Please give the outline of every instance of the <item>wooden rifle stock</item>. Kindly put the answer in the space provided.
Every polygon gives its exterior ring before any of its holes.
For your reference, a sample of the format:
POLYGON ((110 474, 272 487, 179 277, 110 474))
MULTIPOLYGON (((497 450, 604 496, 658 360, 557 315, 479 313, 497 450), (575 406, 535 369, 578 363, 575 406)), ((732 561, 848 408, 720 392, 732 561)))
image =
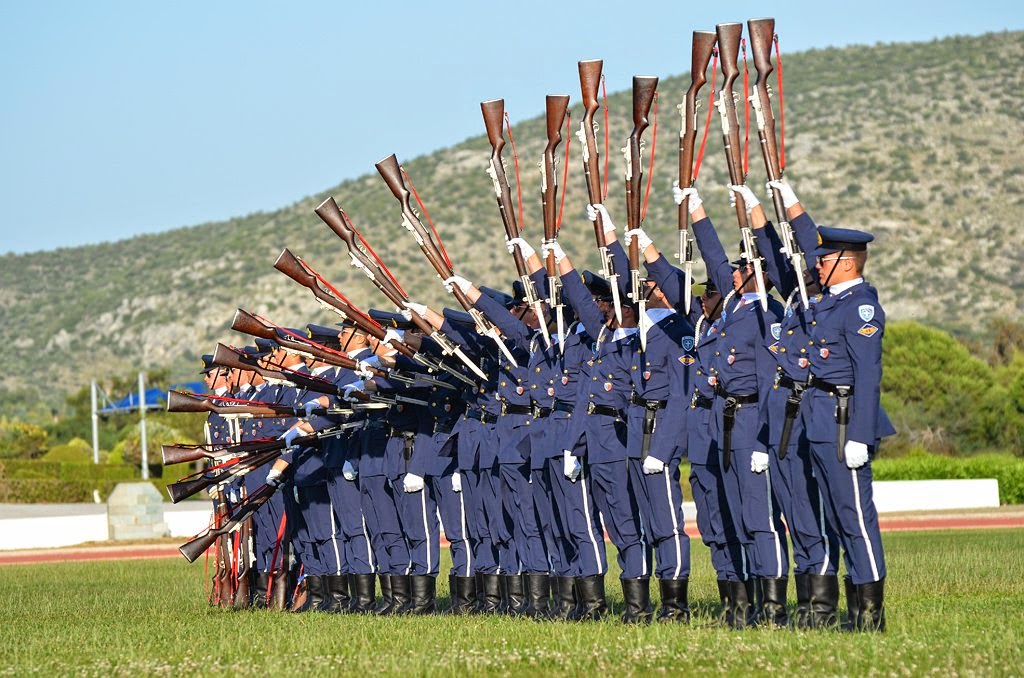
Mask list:
MULTIPOLYGON (((319 378, 290 371, 269 369, 259 365, 256 360, 247 359, 240 353, 219 342, 214 352, 213 363, 226 367, 254 372, 268 379, 286 381, 306 390, 331 395, 342 395, 343 391, 334 384, 319 378)), ((358 397, 369 398, 365 394, 357 393, 354 397, 358 397)))
POLYGON ((270 417, 293 416, 294 409, 287 406, 273 404, 259 405, 243 404, 223 406, 215 404, 211 399, 172 390, 167 393, 167 412, 179 413, 184 412, 197 412, 214 413, 224 415, 241 414, 259 417, 270 417))
MULTIPOLYGON (((627 141, 626 156, 626 174, 625 179, 626 191, 627 223, 630 230, 641 227, 641 202, 643 173, 642 168, 642 135, 649 125, 648 115, 652 106, 658 83, 658 78, 651 76, 633 76, 633 128, 627 141)), ((639 302, 642 290, 638 289, 636 284, 640 264, 637 238, 630 238, 628 249, 629 267, 634 281, 632 293, 634 303, 639 302)))
MULTIPOLYGON (((276 327, 266 325, 251 314, 242 309, 237 309, 230 329, 247 334, 273 340, 289 351, 308 355, 323 362, 350 370, 356 369, 357 361, 339 352, 332 351, 313 345, 309 342, 279 331, 276 327)), ((374 376, 386 376, 386 372, 373 368, 374 376)))
MULTIPOLYGON (((232 604, 234 596, 231 590, 232 582, 231 572, 232 560, 232 551, 229 544, 230 533, 221 533, 217 539, 213 591, 216 604, 221 607, 227 607, 232 604)), ((226 523, 228 519, 227 501, 223 490, 218 490, 217 495, 218 501, 215 525, 218 528, 226 523)))
MULTIPOLYGON (((591 204, 603 202, 599 154, 594 127, 594 117, 599 108, 598 93, 603 65, 603 60, 585 60, 578 62, 578 66, 584 110, 583 120, 581 122, 581 141, 583 145, 584 170, 588 194, 588 199, 591 204)), ((603 220, 599 213, 594 223, 595 237, 599 248, 603 248, 603 220)))
POLYGON ((216 485, 229 479, 248 472, 273 460, 280 455, 284 447, 284 440, 277 440, 267 443, 266 451, 255 454, 232 466, 219 469, 206 473, 194 478, 189 478, 173 483, 167 484, 166 488, 172 503, 176 503, 212 486, 216 485))
POLYGON ((263 485, 239 505, 232 516, 222 524, 214 528, 209 529, 182 545, 179 550, 188 562, 193 562, 197 559, 222 535, 228 534, 269 500, 277 488, 270 485, 263 485))
MULTIPOLYGON (((412 231, 417 242, 428 261, 442 280, 450 278, 454 273, 435 243, 430 233, 426 230, 413 210, 410 201, 411 193, 406 186, 397 157, 393 153, 374 165, 388 187, 399 202, 406 227, 412 231)), ((473 304, 458 286, 452 286, 452 294, 465 310, 473 309, 473 304)))
MULTIPOLYGON (((542 207, 545 239, 551 241, 557 237, 557 213, 558 189, 555 151, 562 140, 561 131, 567 113, 570 96, 566 95, 546 95, 546 120, 547 142, 544 149, 541 168, 542 180, 542 207)), ((546 262, 547 274, 549 278, 557 275, 553 253, 548 255, 546 262)))
MULTIPOLYGON (((250 515, 242 521, 237 536, 239 542, 238 555, 239 561, 236 565, 237 584, 233 607, 235 609, 243 609, 251 606, 251 597, 250 584, 252 557, 251 544, 252 536, 252 519, 250 515)), ((244 485, 240 490, 241 503, 244 503, 247 495, 244 485)))
MULTIPOLYGON (((680 136, 679 161, 679 188, 688 188, 693 186, 693 172, 694 152, 697 133, 697 94, 707 81, 706 73, 717 38, 715 32, 705 31, 694 31, 692 41, 691 68, 690 72, 691 82, 685 94, 682 110, 682 122, 680 136)), ((678 227, 680 231, 687 231, 689 226, 688 197, 678 208, 678 227)), ((683 253, 686 259, 690 257, 683 253)))
MULTIPOLYGON (((742 168, 741 146, 735 97, 733 90, 734 83, 739 74, 738 63, 739 49, 743 26, 739 23, 719 24, 716 28, 722 70, 724 77, 723 84, 718 96, 718 100, 723 126, 723 140, 730 183, 734 185, 739 185, 745 183, 742 168)), ((741 199, 735 199, 737 218, 741 228, 748 228, 745 206, 741 199)))
MULTIPOLYGON (((520 231, 512 201, 511 192, 502 157, 502 151, 505 145, 503 130, 504 112, 504 99, 495 99, 480 103, 488 139, 492 148, 488 171, 493 183, 498 207, 507 239, 511 239, 520 237, 520 231)), ((517 272, 520 277, 529 275, 521 252, 518 248, 514 248, 512 253, 517 272)))

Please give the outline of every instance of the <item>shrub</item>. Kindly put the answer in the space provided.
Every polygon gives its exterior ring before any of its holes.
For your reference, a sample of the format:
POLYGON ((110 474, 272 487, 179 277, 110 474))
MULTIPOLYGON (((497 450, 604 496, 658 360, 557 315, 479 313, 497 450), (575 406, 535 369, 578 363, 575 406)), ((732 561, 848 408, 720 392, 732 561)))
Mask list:
POLYGON ((45 461, 80 463, 88 463, 92 462, 92 450, 91 445, 84 440, 76 437, 64 445, 59 445, 50 449, 42 458, 45 461))
POLYGON ((29 458, 38 456, 47 450, 48 433, 42 427, 29 423, 9 420, 5 416, 0 418, 0 459, 29 458))

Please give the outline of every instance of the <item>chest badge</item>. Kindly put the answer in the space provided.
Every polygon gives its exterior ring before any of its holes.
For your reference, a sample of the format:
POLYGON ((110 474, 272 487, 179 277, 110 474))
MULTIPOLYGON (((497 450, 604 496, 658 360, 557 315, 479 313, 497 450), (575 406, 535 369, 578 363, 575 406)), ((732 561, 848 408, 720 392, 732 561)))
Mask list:
POLYGON ((553 397, 555 394, 555 389, 552 387, 548 387, 547 392, 548 397, 553 397))
POLYGON ((736 359, 734 354, 729 354, 726 360, 727 364, 732 365, 735 363, 735 359, 736 359))
POLYGON ((824 347, 819 349, 819 355, 822 359, 826 359, 829 357, 830 353, 829 349, 824 347))
POLYGON ((651 377, 651 370, 647 370, 643 372, 643 376, 644 380, 649 380, 651 377))
POLYGON ((606 392, 611 392, 613 388, 613 384, 610 382, 604 382, 603 387, 606 392))
POLYGON ((797 362, 798 366, 801 368, 807 368, 809 365, 809 360, 805 358, 799 358, 797 362))
POLYGON ((517 394, 518 395, 522 395, 524 392, 524 387, 520 386, 517 386, 515 390, 517 394))
POLYGON ((563 385, 567 385, 569 383, 569 379, 568 376, 562 376, 561 378, 561 382, 563 385))
POLYGON ((715 376, 709 376, 707 379, 708 384, 713 387, 717 386, 718 382, 717 377, 715 376))

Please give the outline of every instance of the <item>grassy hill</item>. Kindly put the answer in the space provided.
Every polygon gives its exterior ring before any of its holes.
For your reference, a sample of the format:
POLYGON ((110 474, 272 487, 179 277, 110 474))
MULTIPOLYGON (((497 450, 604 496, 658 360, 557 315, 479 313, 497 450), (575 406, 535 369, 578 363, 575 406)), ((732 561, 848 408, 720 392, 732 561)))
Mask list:
MULTIPOLYGON (((928 42, 816 50, 784 56, 787 175, 818 223, 867 228, 879 236, 869 268, 891 319, 917 319, 966 336, 979 334, 993 317, 1020 319, 1024 308, 1024 268, 1015 264, 1024 248, 1024 231, 1012 227, 1024 202, 1024 166, 1017 148, 1024 136, 1024 32, 1006 32, 928 42)), ((287 245, 365 308, 386 303, 348 263, 345 247, 311 211, 327 194, 335 197, 415 299, 439 305, 446 296, 400 221, 397 205, 375 172, 371 172, 280 209, 111 243, 0 258, 0 375, 0 411, 12 414, 54 403, 92 378, 134 369, 170 366, 176 375, 192 377, 198 356, 219 340, 242 342, 227 327, 236 306, 256 311, 281 324, 331 320, 306 291, 272 269, 272 262, 287 245)), ((483 283, 506 287, 515 270, 502 245, 503 234, 486 168, 489 147, 483 134, 414 160, 395 149, 424 200, 460 272, 483 283)), ((690 77, 663 77, 654 179, 646 228, 667 253, 674 250, 675 209, 669 192, 675 169, 679 118, 675 110, 690 77)), ((542 115, 514 127, 522 174, 526 234, 534 242, 541 236, 537 165, 544 139, 542 115)), ((574 258, 595 266, 592 229, 582 212, 586 200, 577 143, 574 138, 561 241, 574 258)), ((700 182, 706 204, 731 250, 738 240, 727 203, 725 170, 717 117, 713 121, 700 182)), ((611 94, 610 210, 621 226, 624 222, 621 146, 629 131, 630 93, 611 94)), ((565 83, 574 100, 573 121, 580 120, 575 64, 565 63, 565 83)), ((753 147, 749 184, 763 183, 763 166, 753 147)), ((511 176, 512 151, 505 149, 511 176)))

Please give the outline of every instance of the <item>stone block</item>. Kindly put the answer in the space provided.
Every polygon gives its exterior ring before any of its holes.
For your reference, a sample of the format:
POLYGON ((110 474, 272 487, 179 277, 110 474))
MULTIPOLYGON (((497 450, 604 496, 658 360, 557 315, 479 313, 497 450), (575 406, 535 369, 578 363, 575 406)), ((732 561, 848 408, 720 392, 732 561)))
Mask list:
POLYGON ((153 485, 147 482, 119 483, 112 492, 107 502, 107 511, 109 538, 113 540, 147 539, 169 536, 169 531, 163 520, 163 498, 153 485))

